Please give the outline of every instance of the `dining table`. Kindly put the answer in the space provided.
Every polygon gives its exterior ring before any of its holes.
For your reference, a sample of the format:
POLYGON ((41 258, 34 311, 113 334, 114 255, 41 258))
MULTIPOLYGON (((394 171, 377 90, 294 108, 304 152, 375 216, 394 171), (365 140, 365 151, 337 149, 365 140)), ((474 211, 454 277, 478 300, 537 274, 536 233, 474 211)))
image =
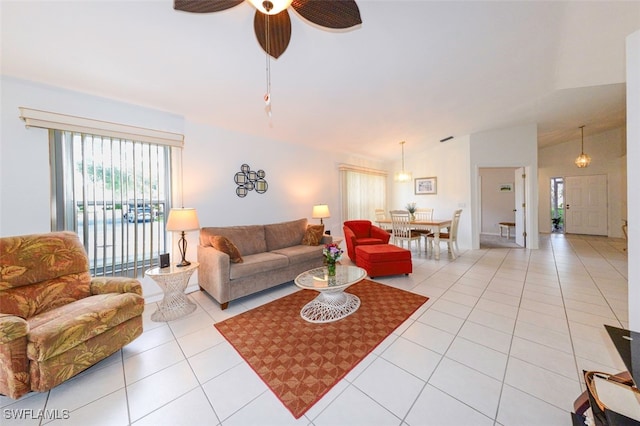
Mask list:
MULTIPOLYGON (((420 220, 410 220, 410 226, 416 230, 431 230, 433 233, 434 243, 434 258, 439 261, 440 257, 440 233, 443 229, 451 226, 452 219, 433 219, 428 221, 420 220)), ((385 227, 383 226, 392 224, 391 219, 380 219, 376 221, 377 226, 385 227)))

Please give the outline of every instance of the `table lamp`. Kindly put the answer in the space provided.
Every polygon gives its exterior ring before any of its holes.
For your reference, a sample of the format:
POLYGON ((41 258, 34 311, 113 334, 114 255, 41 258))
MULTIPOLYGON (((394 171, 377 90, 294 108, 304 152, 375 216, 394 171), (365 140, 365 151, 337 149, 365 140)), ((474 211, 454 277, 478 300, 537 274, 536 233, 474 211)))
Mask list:
POLYGON ((316 219, 320 219, 321 224, 323 224, 323 218, 329 218, 330 216, 330 212, 328 206, 329 205, 323 204, 313 205, 312 218, 316 219))
POLYGON ((169 213, 166 226, 167 231, 177 232, 181 232, 181 237, 178 243, 178 247, 182 258, 180 263, 175 266, 182 267, 190 265, 192 263, 185 259, 187 246, 187 242, 185 238, 185 232, 199 229, 199 223, 196 211, 194 208, 172 208, 169 213))

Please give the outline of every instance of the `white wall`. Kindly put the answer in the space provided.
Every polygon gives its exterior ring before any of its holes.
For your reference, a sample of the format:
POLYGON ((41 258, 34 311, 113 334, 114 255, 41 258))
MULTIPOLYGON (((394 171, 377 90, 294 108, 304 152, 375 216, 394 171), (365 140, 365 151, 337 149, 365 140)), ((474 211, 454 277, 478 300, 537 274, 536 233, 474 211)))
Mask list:
POLYGON ((452 218, 456 209, 463 208, 458 233, 458 242, 461 249, 471 249, 471 216, 469 210, 470 200, 469 171, 469 136, 455 138, 445 143, 436 142, 425 146, 423 151, 405 157, 405 170, 412 173, 412 178, 429 177, 437 177, 437 195, 415 195, 414 182, 400 183, 393 181, 393 173, 401 168, 400 160, 390 166, 391 171, 388 184, 391 189, 388 210, 395 209, 404 209, 407 203, 416 201, 417 207, 434 208, 434 218, 441 219, 452 218))
POLYGON ((331 230, 333 235, 342 235, 342 219, 340 215, 340 201, 338 163, 345 163, 380 169, 382 164, 346 154, 311 149, 305 146, 264 139, 187 121, 184 157, 185 204, 197 208, 201 226, 216 226, 262 224, 306 217, 311 221, 319 223, 319 219, 311 219, 312 205, 322 203, 328 204, 332 217, 324 220, 325 228, 331 230), (241 164, 248 164, 252 170, 265 170, 268 189, 263 195, 251 190, 245 198, 238 197, 235 192, 234 174, 240 171, 241 164))
MULTIPOLYGON (((627 59, 627 164, 628 182, 633 183, 627 187, 627 199, 629 215, 629 227, 628 256, 629 260, 640 258, 640 198, 637 192, 637 185, 640 180, 640 169, 636 166, 640 161, 640 30, 627 37, 626 45, 627 59)), ((629 329, 640 332, 640 264, 636 261, 628 261, 628 268, 629 329)))
POLYGON ((539 149, 539 183, 540 191, 539 220, 541 232, 550 232, 551 224, 550 179, 554 177, 597 175, 607 175, 608 189, 608 237, 622 237, 621 221, 627 217, 626 208, 627 197, 624 191, 627 175, 625 159, 626 149, 626 137, 624 128, 620 128, 594 135, 589 135, 585 126, 584 152, 592 157, 592 162, 587 168, 581 169, 575 166, 574 162, 576 157, 580 154, 581 144, 579 128, 575 130, 578 138, 561 144, 539 149))
MULTIPOLYGON (((527 175, 525 193, 525 201, 528 213, 526 222, 527 242, 528 248, 535 249, 539 248, 538 233, 538 183, 537 170, 538 166, 537 149, 537 128, 535 124, 520 126, 477 133, 470 136, 470 188, 478 188, 479 169, 487 167, 525 167, 527 175)), ((475 250, 479 247, 480 222, 479 224, 480 210, 477 190, 471 192, 472 234, 472 246, 475 250)))
POLYGON ((501 222, 515 222, 515 190, 510 192, 499 191, 500 184, 508 183, 515 185, 514 178, 515 168, 481 168, 479 172, 481 179, 481 183, 480 187, 481 193, 481 233, 498 235, 500 231, 498 224, 501 222))

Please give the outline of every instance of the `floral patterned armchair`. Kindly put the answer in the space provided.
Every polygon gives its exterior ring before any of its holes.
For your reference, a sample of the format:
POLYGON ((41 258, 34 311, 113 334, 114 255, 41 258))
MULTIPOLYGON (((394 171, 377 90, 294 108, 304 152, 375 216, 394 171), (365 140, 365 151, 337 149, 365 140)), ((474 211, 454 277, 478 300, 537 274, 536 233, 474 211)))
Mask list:
POLYGON ((48 390, 110 355, 142 334, 142 315, 144 308, 141 283, 135 279, 119 277, 92 278, 89 273, 89 264, 84 248, 76 234, 69 232, 50 233, 0 238, 0 393, 15 399, 32 390, 40 392, 48 390))

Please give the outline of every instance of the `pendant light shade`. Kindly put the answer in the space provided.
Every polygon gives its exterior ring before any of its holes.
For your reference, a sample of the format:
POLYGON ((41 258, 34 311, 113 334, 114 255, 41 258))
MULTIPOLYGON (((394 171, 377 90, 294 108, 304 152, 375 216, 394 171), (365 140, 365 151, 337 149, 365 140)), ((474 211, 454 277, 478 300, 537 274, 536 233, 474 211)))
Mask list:
POLYGON ((401 141, 400 144, 402 148, 402 166, 401 171, 396 173, 395 175, 395 179, 394 180, 398 182, 410 182, 412 177, 410 172, 406 172, 405 170, 404 161, 404 147, 405 141, 401 141))
POLYGON ((580 126, 581 132, 581 154, 576 158, 575 163, 578 168, 584 168, 588 167, 591 161, 591 157, 588 155, 584 153, 584 127, 586 126, 582 125, 584 126, 580 126))

